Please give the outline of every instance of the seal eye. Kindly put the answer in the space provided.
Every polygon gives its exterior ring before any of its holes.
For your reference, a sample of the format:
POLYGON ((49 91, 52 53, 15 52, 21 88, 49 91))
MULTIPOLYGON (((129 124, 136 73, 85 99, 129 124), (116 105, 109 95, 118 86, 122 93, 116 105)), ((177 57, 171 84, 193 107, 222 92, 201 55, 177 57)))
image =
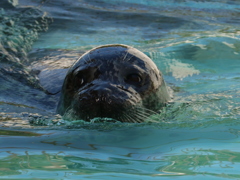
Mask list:
POLYGON ((74 80, 74 84, 77 88, 78 87, 82 86, 85 82, 85 80, 83 76, 79 75, 75 77, 74 80))
POLYGON ((126 76, 125 80, 126 82, 136 84, 137 82, 137 84, 142 82, 142 77, 140 75, 136 74, 130 74, 126 76))

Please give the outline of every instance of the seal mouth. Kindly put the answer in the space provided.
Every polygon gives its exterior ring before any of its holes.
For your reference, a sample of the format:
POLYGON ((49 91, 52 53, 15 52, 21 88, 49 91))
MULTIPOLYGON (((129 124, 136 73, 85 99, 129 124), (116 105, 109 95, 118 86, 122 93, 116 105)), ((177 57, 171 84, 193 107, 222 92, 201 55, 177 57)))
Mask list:
POLYGON ((104 81, 97 80, 97 81, 87 84, 76 92, 71 103, 71 108, 74 112, 74 116, 78 118, 78 119, 82 119, 86 121, 90 121, 91 119, 98 118, 110 118, 119 120, 122 119, 123 114, 133 108, 137 104, 139 103, 141 99, 139 94, 132 89, 123 88, 122 86, 104 81))
POLYGON ((79 118, 89 121, 92 119, 97 118, 110 118, 114 119, 119 120, 122 115, 129 109, 131 109, 134 105, 134 104, 131 100, 127 99, 123 100, 122 98, 118 98, 110 96, 99 96, 95 98, 93 97, 88 97, 88 99, 85 95, 85 98, 78 101, 76 105, 75 103, 74 109, 79 109, 76 112, 79 118))
POLYGON ((101 93, 98 91, 93 91, 89 90, 90 88, 82 93, 76 94, 72 101, 71 105, 64 114, 64 118, 68 120, 83 120, 89 122, 116 122, 137 123, 141 123, 146 121, 152 114, 156 114, 156 112, 152 110, 148 109, 143 106, 143 102, 139 94, 135 93, 131 93, 127 91, 120 90, 115 89, 114 93, 101 93))
POLYGON ((140 95, 138 93, 134 93, 130 90, 126 91, 116 86, 101 88, 99 85, 94 85, 96 86, 89 87, 78 93, 76 93, 71 104, 64 114, 64 119, 75 120, 83 120, 89 122, 97 119, 97 122, 108 121, 112 122, 116 121, 133 123, 131 122, 144 122, 149 115, 149 113, 144 113, 144 112, 140 95))
POLYGON ((104 121, 107 119, 111 119, 111 122, 116 121, 132 123, 140 123, 145 121, 149 116, 155 112, 144 107, 142 99, 140 94, 133 88, 127 88, 116 84, 112 84, 108 82, 100 81, 99 80, 94 83, 91 83, 86 85, 76 92, 67 111, 65 112, 64 117, 65 119, 74 120, 82 120, 90 122, 96 118, 98 122, 104 121))

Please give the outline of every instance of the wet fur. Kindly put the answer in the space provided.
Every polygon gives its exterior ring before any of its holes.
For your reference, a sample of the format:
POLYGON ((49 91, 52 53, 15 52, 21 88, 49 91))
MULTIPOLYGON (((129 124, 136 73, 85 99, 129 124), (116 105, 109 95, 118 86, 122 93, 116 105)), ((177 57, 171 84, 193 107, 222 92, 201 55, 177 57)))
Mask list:
POLYGON ((78 61, 74 63, 67 73, 62 90, 60 99, 57 110, 58 113, 64 116, 64 118, 72 120, 81 119, 86 121, 90 121, 94 118, 111 118, 122 122, 137 123, 143 122, 151 115, 155 113, 169 101, 170 97, 161 73, 151 59, 141 52, 134 48, 124 45, 108 45, 98 47, 89 51, 80 57, 78 61), (139 81, 135 82, 136 78, 140 78, 139 81), (133 77, 129 82, 129 76, 133 77))

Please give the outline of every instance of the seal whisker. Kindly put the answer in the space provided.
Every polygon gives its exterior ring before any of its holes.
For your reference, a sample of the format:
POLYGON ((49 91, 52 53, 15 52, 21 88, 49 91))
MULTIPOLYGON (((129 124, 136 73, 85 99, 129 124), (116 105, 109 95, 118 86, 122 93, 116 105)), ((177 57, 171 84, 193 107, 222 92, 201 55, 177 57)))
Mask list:
POLYGON ((89 63, 91 61, 90 54, 88 52, 89 63))
POLYGON ((121 119, 118 119, 122 122, 126 122, 126 123, 130 122, 128 117, 126 117, 125 115, 119 118, 121 119))
POLYGON ((154 111, 147 108, 142 107, 138 106, 137 105, 136 109, 142 109, 140 110, 144 112, 145 113, 152 114, 156 114, 158 113, 154 111))
POLYGON ((139 117, 146 118, 148 118, 148 116, 143 114, 143 113, 139 111, 137 113, 136 111, 136 115, 139 117))
POLYGON ((145 120, 140 117, 141 116, 135 116, 137 117, 136 120, 138 123, 141 123, 145 121, 145 120))
POLYGON ((130 61, 134 56, 132 56, 127 60, 125 61, 130 61))
POLYGON ((145 122, 154 122, 156 123, 159 122, 154 120, 148 116, 145 116, 144 121, 145 122))
POLYGON ((148 119, 149 119, 150 116, 156 115, 157 114, 152 114, 144 113, 140 112, 142 113, 139 113, 143 118, 148 119))
POLYGON ((128 120, 125 113, 124 112, 122 116, 120 116, 119 120, 122 122, 127 122, 128 120))
POLYGON ((136 118, 136 119, 139 123, 144 122, 145 122, 146 117, 142 116, 141 113, 138 113, 134 115, 136 118))
POLYGON ((139 116, 137 112, 134 112, 134 114, 132 113, 127 114, 127 115, 129 118, 130 122, 136 122, 134 123, 138 122, 137 123, 143 122, 143 118, 140 116, 139 116))
POLYGON ((142 111, 145 110, 148 110, 145 108, 146 109, 142 108, 136 109, 138 111, 135 112, 135 116, 137 116, 140 120, 141 118, 142 122, 145 122, 147 119, 151 121, 149 122, 158 122, 153 120, 154 119, 148 118, 152 115, 156 115, 158 113, 148 113, 144 111, 142 111), (141 110, 139 109, 144 109, 143 110, 142 110, 141 110))
POLYGON ((130 123, 135 122, 136 124, 135 117, 134 119, 132 114, 129 114, 125 113, 125 114, 128 118, 128 122, 130 123))
POLYGON ((124 121, 127 122, 131 123, 132 122, 131 119, 132 119, 125 111, 124 116, 125 117, 124 121))
POLYGON ((128 51, 127 51, 122 61, 125 61, 126 58, 129 53, 128 51))
MULTIPOLYGON (((82 59, 83 63, 83 64, 87 64, 88 60, 87 61, 86 57, 81 58, 81 57, 77 60, 80 61, 78 60, 82 59)), ((88 53, 88 55, 89 55, 89 54, 88 53)), ((90 58, 89 57, 89 59, 90 59, 90 58)))

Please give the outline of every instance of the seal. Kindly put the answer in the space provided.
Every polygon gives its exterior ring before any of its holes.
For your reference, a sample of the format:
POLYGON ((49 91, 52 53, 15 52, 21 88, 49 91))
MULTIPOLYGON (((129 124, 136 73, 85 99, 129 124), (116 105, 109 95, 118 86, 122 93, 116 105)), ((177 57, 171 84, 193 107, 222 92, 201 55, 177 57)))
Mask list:
POLYGON ((68 71, 63 84, 60 98, 56 112, 65 117, 65 119, 90 121, 91 119, 98 118, 109 118, 123 122, 136 123, 144 122, 151 114, 155 113, 171 99, 166 85, 161 72, 159 70, 153 61, 146 55, 140 51, 130 46, 119 44, 114 44, 110 45, 105 45, 97 47, 85 53, 72 65, 68 71))

